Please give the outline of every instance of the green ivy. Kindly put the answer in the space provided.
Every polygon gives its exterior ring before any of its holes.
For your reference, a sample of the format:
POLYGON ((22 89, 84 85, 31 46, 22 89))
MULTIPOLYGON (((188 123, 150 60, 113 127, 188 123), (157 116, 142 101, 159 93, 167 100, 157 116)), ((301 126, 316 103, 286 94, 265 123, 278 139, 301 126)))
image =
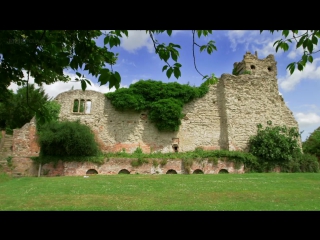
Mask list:
POLYGON ((187 84, 180 84, 176 82, 164 83, 160 81, 148 80, 141 80, 129 86, 129 88, 121 88, 113 92, 106 93, 105 95, 111 102, 116 109, 120 111, 133 110, 138 112, 143 111, 149 111, 148 117, 153 122, 154 122, 159 131, 178 131, 181 124, 183 105, 197 98, 203 97, 209 91, 209 84, 215 84, 218 80, 214 75, 200 85, 200 87, 192 87, 187 84))

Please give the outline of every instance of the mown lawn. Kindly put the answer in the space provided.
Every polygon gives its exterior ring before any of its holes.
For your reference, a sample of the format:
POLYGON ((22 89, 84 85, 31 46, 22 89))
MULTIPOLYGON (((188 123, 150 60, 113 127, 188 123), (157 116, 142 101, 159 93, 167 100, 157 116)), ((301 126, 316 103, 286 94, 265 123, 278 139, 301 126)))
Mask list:
POLYGON ((175 174, 153 175, 131 175, 127 174, 111 175, 92 175, 87 178, 83 176, 8 178, 5 174, 0 174, 0 211, 7 211, 130 211, 255 211, 308 211, 320 210, 320 173, 247 173, 245 174, 197 174, 185 175, 175 174))

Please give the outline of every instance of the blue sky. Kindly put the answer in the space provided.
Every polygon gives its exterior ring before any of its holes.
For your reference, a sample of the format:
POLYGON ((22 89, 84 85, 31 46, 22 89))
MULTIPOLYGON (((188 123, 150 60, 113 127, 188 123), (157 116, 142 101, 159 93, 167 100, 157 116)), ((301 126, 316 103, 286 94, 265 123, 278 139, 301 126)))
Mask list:
MULTIPOLYGON (((195 47, 197 69, 204 75, 209 75, 213 73, 219 78, 224 73, 232 73, 233 63, 242 61, 244 55, 247 50, 253 53, 257 50, 259 59, 265 58, 268 54, 274 54, 275 58, 277 62, 279 91, 282 95, 287 105, 293 113, 299 124, 299 131, 303 131, 302 136, 303 142, 320 124, 320 99, 318 95, 320 88, 320 53, 314 54, 314 61, 311 65, 309 62, 303 72, 296 70, 291 76, 285 67, 291 62, 299 60, 303 52, 301 49, 296 50, 292 45, 287 53, 280 50, 276 53, 272 43, 281 38, 281 33, 277 32, 273 34, 267 31, 261 33, 257 30, 214 30, 212 34, 206 37, 196 38, 196 42, 200 45, 206 44, 210 40, 214 40, 217 50, 210 55, 205 51, 200 53, 199 48, 195 47)), ((129 36, 122 39, 121 46, 112 48, 115 53, 119 53, 118 61, 113 70, 118 71, 121 76, 121 87, 127 87, 131 84, 141 79, 145 80, 149 79, 167 82, 177 81, 182 84, 188 83, 192 86, 198 86, 203 82, 202 77, 196 70, 194 66, 192 47, 192 32, 189 30, 173 31, 171 37, 165 34, 154 36, 160 43, 164 42, 167 43, 171 42, 181 46, 178 62, 182 65, 180 78, 176 79, 173 74, 169 80, 166 75, 162 70, 164 64, 155 53, 151 39, 144 31, 129 31, 129 36)), ((67 91, 74 87, 74 89, 81 89, 80 84, 75 82, 64 83, 61 82, 43 86, 49 96, 53 97, 62 92, 67 91)), ((92 86, 88 86, 88 89, 104 92, 110 91, 108 86, 99 86, 97 79, 82 71, 88 79, 92 81, 92 86)), ((66 69, 65 73, 70 75, 73 80, 76 76, 73 72, 66 69)), ((103 38, 97 40, 98 45, 103 45, 103 38)), ((16 90, 17 86, 13 84, 9 88, 16 90)))

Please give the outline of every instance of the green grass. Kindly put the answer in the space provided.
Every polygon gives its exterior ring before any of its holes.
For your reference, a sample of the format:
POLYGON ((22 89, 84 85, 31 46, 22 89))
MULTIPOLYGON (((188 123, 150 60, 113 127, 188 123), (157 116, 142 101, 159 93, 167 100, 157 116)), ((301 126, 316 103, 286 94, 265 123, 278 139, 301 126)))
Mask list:
POLYGON ((155 175, 131 175, 127 174, 113 175, 91 175, 88 179, 82 176, 9 178, 4 174, 0 174, 0 210, 5 211, 119 211, 250 211, 309 211, 320 210, 320 173, 249 173, 247 174, 199 174, 183 175, 179 174, 155 175))

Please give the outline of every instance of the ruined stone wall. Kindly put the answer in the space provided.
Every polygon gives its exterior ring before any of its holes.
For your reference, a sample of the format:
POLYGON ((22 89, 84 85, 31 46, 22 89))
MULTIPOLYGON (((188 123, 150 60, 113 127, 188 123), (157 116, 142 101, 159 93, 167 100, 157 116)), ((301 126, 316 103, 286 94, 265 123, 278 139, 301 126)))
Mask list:
POLYGON ((257 124, 261 123, 261 124, 266 127, 268 119, 272 121, 273 125, 285 125, 288 127, 298 127, 298 124, 293 115, 286 105, 281 95, 279 95, 277 80, 274 71, 276 68, 276 63, 272 55, 267 57, 265 61, 257 60, 254 55, 246 54, 242 64, 248 66, 255 66, 255 68, 260 70, 251 74, 245 74, 236 76, 228 74, 223 74, 220 80, 223 84, 225 88, 226 107, 227 119, 227 126, 229 146, 229 150, 246 150, 248 145, 249 138, 257 133, 257 124), (249 63, 245 62, 249 59, 249 63))
POLYGON ((202 147, 205 149, 219 149, 221 144, 220 139, 221 132, 220 125, 220 116, 219 107, 222 103, 217 96, 221 90, 216 86, 212 86, 209 91, 203 98, 192 101, 184 106, 183 112, 186 116, 182 121, 179 131, 175 132, 160 132, 148 118, 148 112, 139 112, 129 111, 123 112, 115 110, 112 104, 102 93, 90 90, 83 91, 81 90, 73 90, 59 94, 56 99, 61 105, 60 119, 76 120, 79 119, 83 123, 91 127, 102 150, 106 152, 117 152, 124 149, 128 152, 133 152, 139 145, 145 153, 156 151, 167 152, 175 152, 173 145, 178 147, 178 151, 189 151, 193 150, 197 147, 202 147), (75 99, 80 99, 91 100, 91 113, 73 113, 73 105, 75 99))
POLYGON ((26 157, 39 156, 40 149, 39 145, 37 141, 36 127, 35 122, 35 118, 34 118, 29 122, 31 123, 26 123, 22 128, 13 130, 13 144, 12 146, 13 156, 18 157, 26 157))
MULTIPOLYGON (((166 164, 162 166, 159 164, 162 159, 147 159, 149 162, 137 167, 133 167, 130 162, 135 159, 125 158, 111 158, 100 164, 89 162, 64 162, 60 161, 55 165, 51 163, 43 165, 41 169, 41 176, 82 176, 87 175, 90 170, 94 170, 98 175, 115 175, 124 170, 130 174, 167 174, 170 170, 174 170, 176 174, 193 174, 197 170, 201 170, 202 173, 207 174, 218 174, 221 170, 225 170, 229 173, 234 174, 241 174, 245 173, 243 163, 237 166, 235 163, 222 160, 219 160, 215 163, 210 162, 206 159, 200 162, 194 161, 188 172, 184 167, 183 160, 177 159, 167 160, 166 164), (153 164, 156 161, 158 165, 153 164)), ((39 174, 35 172, 34 175, 39 174)))
POLYGON ((263 75, 271 76, 273 77, 277 77, 277 69, 276 65, 277 63, 275 60, 273 55, 269 55, 264 59, 258 59, 257 53, 254 55, 249 52, 246 52, 242 61, 234 63, 234 67, 240 75, 246 71, 248 71, 253 75, 259 77, 263 75))
MULTIPOLYGON (((102 151, 107 152, 117 152, 123 149, 130 153, 134 152, 138 146, 146 153, 157 151, 165 153, 177 151, 182 152, 191 151, 198 147, 209 150, 219 149, 240 150, 246 150, 250 136, 255 135, 257 130, 256 125, 260 123, 265 125, 269 119, 276 125, 286 125, 290 127, 298 127, 297 122, 278 91, 276 62, 272 54, 264 59, 258 59, 257 55, 247 52, 242 61, 233 65, 242 71, 250 70, 252 74, 241 74, 237 76, 229 74, 223 74, 216 85, 211 85, 207 94, 202 98, 194 100, 183 107, 184 118, 178 132, 160 132, 148 118, 148 112, 125 111, 125 112, 117 111, 103 93, 90 90, 71 90, 60 94, 54 99, 61 104, 60 120, 79 120, 90 127, 93 131, 102 151), (74 101, 84 101, 83 112, 80 108, 74 109, 74 101), (87 103, 91 103, 91 107, 87 107, 87 103)), ((35 125, 34 120, 19 129, 14 130, 14 142, 13 146, 14 156, 37 156, 39 152, 39 147, 36 142, 35 125)))

